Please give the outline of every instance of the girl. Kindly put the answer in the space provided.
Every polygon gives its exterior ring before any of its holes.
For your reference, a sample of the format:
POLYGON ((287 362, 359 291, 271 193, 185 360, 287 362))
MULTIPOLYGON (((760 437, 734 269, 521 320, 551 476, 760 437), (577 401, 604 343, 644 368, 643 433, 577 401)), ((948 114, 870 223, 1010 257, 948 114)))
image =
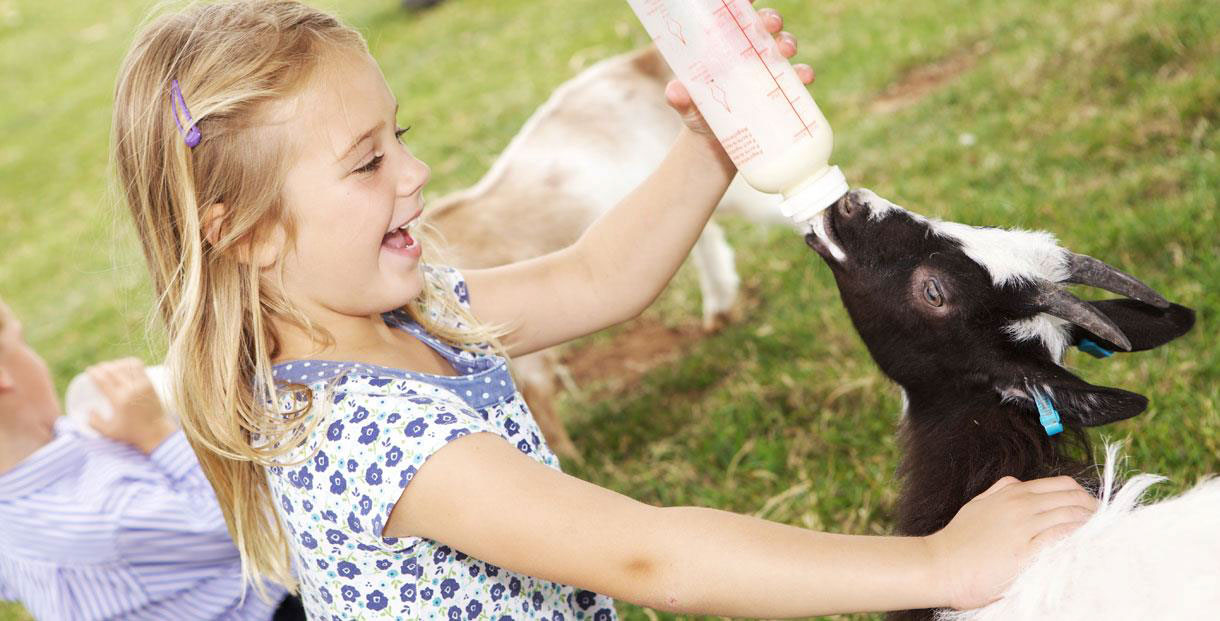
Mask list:
MULTIPOLYGON (((118 78, 114 125, 115 163, 149 263, 169 337, 169 360, 183 423, 221 502, 250 579, 266 576, 298 588, 314 618, 614 618, 610 596, 665 610, 735 616, 803 616, 840 611, 979 605, 992 599, 1032 549, 1086 518, 1095 503, 1070 480, 1002 481, 965 508, 947 529, 927 538, 858 537, 818 533, 704 508, 654 508, 563 474, 511 382, 505 357, 537 351, 626 320, 645 309, 676 271, 735 172, 680 84, 671 84, 666 97, 687 124, 658 171, 568 249, 528 262, 463 274, 424 262, 420 217, 429 169, 402 144, 396 103, 360 36, 328 15, 297 3, 277 1, 195 6, 154 21, 138 36, 118 78)), ((796 51, 790 35, 777 34, 788 56, 796 51)), ((781 30, 778 15, 769 12, 772 33, 781 30)))

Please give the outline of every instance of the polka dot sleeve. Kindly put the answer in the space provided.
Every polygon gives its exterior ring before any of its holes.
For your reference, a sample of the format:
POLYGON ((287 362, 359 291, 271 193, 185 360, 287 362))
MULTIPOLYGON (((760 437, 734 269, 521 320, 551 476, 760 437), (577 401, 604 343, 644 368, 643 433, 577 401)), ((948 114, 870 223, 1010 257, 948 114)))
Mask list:
POLYGON ((474 433, 485 432, 496 433, 496 429, 462 401, 438 396, 432 388, 421 384, 416 391, 411 380, 385 381, 385 392, 357 392, 338 389, 332 396, 335 409, 324 432, 322 447, 305 467, 312 477, 322 478, 315 487, 327 501, 319 503, 318 510, 333 512, 320 518, 338 523, 360 546, 372 549, 400 549, 411 542, 381 537, 388 516, 406 487, 429 457, 453 440, 474 433))

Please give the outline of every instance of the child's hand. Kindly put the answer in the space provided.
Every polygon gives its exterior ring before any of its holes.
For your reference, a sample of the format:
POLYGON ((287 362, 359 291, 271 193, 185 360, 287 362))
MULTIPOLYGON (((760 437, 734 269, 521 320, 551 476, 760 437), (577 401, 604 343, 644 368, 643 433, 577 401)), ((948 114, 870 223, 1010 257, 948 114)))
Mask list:
MULTIPOLYGON (((711 137, 713 135, 708 125, 694 104, 685 86, 677 80, 672 80, 667 85, 665 91, 667 101, 681 116, 687 128, 697 133, 711 137)), ((774 35, 780 51, 785 58, 790 58, 796 54, 797 48, 796 38, 788 32, 782 31, 783 19, 778 11, 768 8, 757 10, 768 31, 774 35)), ((793 66, 800 80, 807 85, 814 81, 814 72, 808 64, 795 64, 793 66)))
POLYGON ((1027 560, 1042 546, 1069 534, 1091 517, 1098 507, 1097 500, 1068 476, 1021 482, 1012 477, 1004 477, 964 506, 944 529, 926 538, 932 553, 936 575, 945 582, 949 606, 959 609, 977 608, 997 600, 1027 560))
POLYGON ((90 367, 85 371, 102 393, 112 404, 114 415, 109 419, 101 417, 96 411, 90 413, 90 424, 101 434, 113 440, 129 444, 146 454, 150 454, 171 434, 176 430, 176 426, 167 415, 140 360, 132 358, 101 363, 90 367))

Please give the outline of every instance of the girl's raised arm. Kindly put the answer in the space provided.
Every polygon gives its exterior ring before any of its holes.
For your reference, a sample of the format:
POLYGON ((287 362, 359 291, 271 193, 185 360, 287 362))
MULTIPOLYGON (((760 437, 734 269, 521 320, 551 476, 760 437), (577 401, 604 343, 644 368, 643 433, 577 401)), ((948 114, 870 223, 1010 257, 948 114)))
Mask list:
POLYGON ((384 536, 423 536, 509 570, 582 588, 652 608, 682 613, 748 617, 791 617, 838 613, 951 606, 972 607, 992 601, 1036 546, 1070 529, 1091 513, 1095 501, 1069 479, 1046 479, 1022 483, 1005 479, 967 505, 946 529, 927 538, 850 536, 815 532, 717 510, 687 507, 657 509, 544 466, 492 434, 478 433, 455 440, 435 453, 414 476, 391 513, 384 536))
MULTIPOLYGON (((510 355, 523 355, 600 330, 636 316, 655 300, 689 253, 737 170, 708 128, 683 86, 674 80, 666 89, 667 102, 681 115, 685 125, 664 161, 646 181, 598 220, 572 247, 541 257, 501 267, 466 271, 474 315, 487 324, 505 326, 511 331, 503 340, 510 355)), ((796 52, 796 40, 782 29, 782 17, 773 9, 761 9, 762 21, 776 38, 782 55, 791 58, 796 52)), ((807 65, 796 65, 798 75, 807 84, 813 81, 813 72, 807 65)))
POLYGON ((496 268, 465 271, 473 314, 483 323, 506 326, 510 331, 503 341, 510 355, 519 356, 577 338, 635 317, 654 301, 686 257, 736 171, 719 146, 684 128, 666 159, 644 183, 592 225, 573 246, 541 257, 496 268))

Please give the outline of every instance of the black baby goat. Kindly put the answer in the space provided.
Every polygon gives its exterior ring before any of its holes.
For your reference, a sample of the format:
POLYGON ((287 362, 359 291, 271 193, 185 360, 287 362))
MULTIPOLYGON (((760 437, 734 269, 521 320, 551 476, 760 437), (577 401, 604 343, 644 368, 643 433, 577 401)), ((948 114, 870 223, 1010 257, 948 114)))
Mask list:
MULTIPOLYGON (((1000 602, 968 613, 939 612, 943 619, 1201 619, 1220 614, 1220 481, 1213 481, 1171 501, 1135 508, 1140 492, 1153 481, 1141 478, 1113 497, 1111 471, 1099 482, 1084 428, 1131 418, 1146 409, 1148 399, 1134 392, 1089 384, 1061 366, 1067 347, 1078 344, 1096 353, 1145 350, 1165 344, 1192 329, 1194 311, 1170 302, 1139 281, 1095 259, 1065 250, 1047 233, 975 227, 923 218, 864 190, 851 192, 815 220, 805 240, 830 266, 851 319, 881 370, 902 387, 906 407, 900 433, 903 456, 898 470, 902 485, 897 515, 900 533, 925 536, 944 527, 963 505, 1004 475, 1024 479, 1070 475, 1103 497, 1103 509, 1077 533, 1044 551, 1022 574, 1000 602), (1061 282, 1095 286, 1130 298, 1085 303, 1063 289, 1061 282)), ((893 613, 892 619, 932 619, 936 610, 893 613)))

